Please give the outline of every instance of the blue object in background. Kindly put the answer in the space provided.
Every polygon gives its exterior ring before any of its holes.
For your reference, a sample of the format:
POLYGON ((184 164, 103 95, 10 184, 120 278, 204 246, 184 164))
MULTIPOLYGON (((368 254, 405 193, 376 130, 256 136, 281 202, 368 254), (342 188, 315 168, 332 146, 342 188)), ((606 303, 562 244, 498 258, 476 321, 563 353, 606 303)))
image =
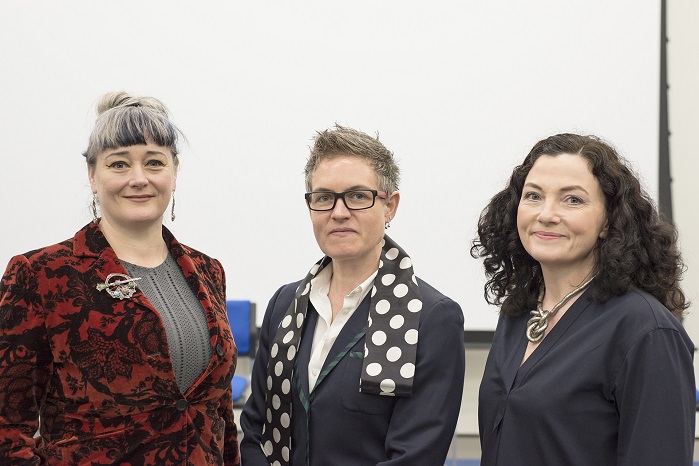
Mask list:
POLYGON ((248 381, 246 377, 238 375, 234 375, 232 382, 232 397, 233 401, 239 400, 242 396, 248 384, 248 381))
MULTIPOLYGON (((226 304, 228 317, 234 339, 238 352, 238 356, 246 356, 253 357, 255 350, 257 332, 255 320, 255 304, 248 300, 227 300, 226 304)), ((249 380, 248 376, 234 375, 232 383, 233 401, 239 400, 247 387, 249 380)))

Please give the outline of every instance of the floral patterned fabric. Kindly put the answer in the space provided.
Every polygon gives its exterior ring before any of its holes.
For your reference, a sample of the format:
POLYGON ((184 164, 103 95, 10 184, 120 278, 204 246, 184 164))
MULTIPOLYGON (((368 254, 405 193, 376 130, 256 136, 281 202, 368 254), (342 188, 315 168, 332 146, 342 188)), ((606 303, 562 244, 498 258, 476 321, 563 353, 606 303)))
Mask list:
POLYGON ((36 465, 43 464, 206 465, 240 465, 237 432, 232 410, 231 381, 235 370, 237 353, 227 318, 224 270, 218 261, 179 243, 164 226, 163 237, 192 289, 206 311, 212 354, 208 367, 183 394, 176 384, 163 324, 157 312, 139 290, 129 299, 118 300, 95 288, 111 273, 127 274, 96 224, 91 222, 68 241, 12 258, 0 285, 0 464, 36 465), (33 438, 38 428, 41 436, 33 438))

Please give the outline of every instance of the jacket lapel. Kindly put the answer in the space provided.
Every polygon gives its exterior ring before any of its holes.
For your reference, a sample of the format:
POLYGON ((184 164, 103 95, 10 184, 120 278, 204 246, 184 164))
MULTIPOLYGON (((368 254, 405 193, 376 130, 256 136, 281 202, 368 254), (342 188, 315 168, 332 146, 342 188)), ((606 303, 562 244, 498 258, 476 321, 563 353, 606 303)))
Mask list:
POLYGON ((87 287, 102 296, 107 296, 110 302, 114 303, 134 298, 138 301, 138 295, 142 295, 137 286, 132 298, 126 298, 123 300, 117 298, 113 298, 108 294, 106 289, 99 290, 97 285, 106 284, 108 276, 113 273, 127 275, 127 272, 124 267, 119 261, 116 255, 99 228, 98 224, 92 222, 76 233, 73 239, 73 253, 75 257, 80 258, 88 264, 88 269, 85 276, 89 283, 85 283, 87 287))
POLYGON ((163 226, 163 237, 170 253, 175 259, 188 285, 202 306, 205 312, 209 331, 210 344, 213 349, 209 363, 204 371, 190 386, 186 393, 193 391, 197 386, 214 368, 218 360, 217 350, 221 347, 223 336, 221 335, 222 329, 218 326, 223 322, 227 322, 225 302, 216 307, 216 300, 211 296, 212 291, 220 288, 222 284, 211 282, 214 278, 211 274, 212 267, 189 253, 190 250, 177 241, 169 230, 163 226), (203 280, 209 280, 206 284, 203 280))
POLYGON ((199 264, 174 237, 168 229, 163 226, 163 237, 167 245, 169 252, 173 255, 189 286, 202 305, 207 314, 207 320, 211 323, 215 308, 210 292, 213 288, 205 285, 201 280, 204 275, 204 271, 197 269, 199 264))
POLYGON ((318 317, 317 313, 309 301, 309 307, 305 324, 297 356, 295 361, 294 372, 295 383, 297 388, 300 400, 304 406, 304 409, 308 410, 308 399, 310 394, 308 378, 308 367, 310 359, 312 343, 313 338, 318 317))
MULTIPOLYGON (((356 350, 365 335, 369 312, 371 297, 369 293, 364 299, 341 330, 329 353, 324 362, 323 367, 315 385, 314 390, 316 390, 323 381, 342 359, 344 359, 351 351, 356 350)), ((363 344, 359 349, 363 356, 363 344)))
MULTIPOLYGON (((92 222, 75 234, 73 249, 75 256, 87 260, 94 258, 93 262, 89 265, 89 270, 93 272, 95 277, 95 283, 88 283, 89 287, 95 289, 98 284, 106 284, 108 276, 114 273, 128 275, 127 271, 116 255, 101 231, 98 224, 92 222)), ((121 302, 125 303, 131 301, 157 314, 156 310, 137 286, 135 291, 131 297, 121 300, 117 298, 109 298, 112 302, 117 303, 121 302)), ((108 296, 107 290, 96 291, 108 296)))
MULTIPOLYGON (((74 238, 74 253, 76 257, 88 258, 92 257, 96 259, 90 267, 94 272, 100 283, 104 283, 110 273, 128 274, 126 270, 117 257, 96 223, 92 222, 77 233, 74 238)), ((197 265, 192 257, 186 252, 184 247, 177 241, 169 230, 163 226, 163 238, 168 248, 169 252, 173 255, 187 282, 206 312, 211 334, 215 335, 211 328, 215 310, 210 293, 210 287, 205 286, 201 279, 201 272, 197 270, 197 265)), ((130 299, 140 305, 146 307, 153 312, 157 312, 139 289, 138 289, 130 299)))
MULTIPOLYGON (((97 291, 96 286, 100 283, 104 283, 110 273, 128 274, 99 228, 99 224, 92 222, 74 235, 73 250, 74 255, 85 260, 94 259, 89 268, 94 274, 94 283, 86 284, 97 293, 106 293, 106 291, 97 291)), ((206 312, 210 340, 212 348, 216 348, 220 335, 218 323, 227 321, 217 316, 216 307, 210 293, 210 289, 217 289, 206 285, 202 280, 202 272, 197 269, 197 262, 175 238, 169 230, 163 226, 163 237, 170 253, 174 257, 188 284, 206 312)), ((113 304, 131 302, 154 313, 161 319, 160 315, 138 287, 130 298, 122 299, 108 297, 113 304)), ((212 351, 212 357, 207 368, 197 380, 201 380, 211 371, 216 360, 216 353, 212 351)), ((165 331, 161 321, 160 330, 165 339, 165 331)), ((124 306, 112 306, 112 310, 124 309, 124 306)), ((196 380, 187 391, 191 391, 197 384, 196 380)))

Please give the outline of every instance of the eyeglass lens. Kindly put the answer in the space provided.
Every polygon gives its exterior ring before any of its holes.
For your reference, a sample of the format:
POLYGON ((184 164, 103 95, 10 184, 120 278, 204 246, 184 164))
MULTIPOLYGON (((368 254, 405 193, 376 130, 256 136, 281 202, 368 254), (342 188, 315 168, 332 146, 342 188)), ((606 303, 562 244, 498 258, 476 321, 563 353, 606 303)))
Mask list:
POLYGON ((374 193, 369 190, 355 190, 342 193, 324 192, 314 192, 310 194, 309 203, 311 208, 317 210, 330 210, 334 207, 336 198, 343 198, 347 209, 364 209, 372 207, 374 202, 374 193))

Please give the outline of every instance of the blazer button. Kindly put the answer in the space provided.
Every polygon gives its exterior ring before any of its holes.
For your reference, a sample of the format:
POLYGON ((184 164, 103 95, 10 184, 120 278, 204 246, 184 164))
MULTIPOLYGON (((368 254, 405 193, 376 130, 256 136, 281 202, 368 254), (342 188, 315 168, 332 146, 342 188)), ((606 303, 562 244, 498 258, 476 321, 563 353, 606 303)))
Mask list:
POLYGON ((216 353, 219 357, 223 357, 224 353, 224 350, 222 345, 221 344, 217 344, 215 349, 216 353))
POLYGON ((183 399, 181 399, 176 402, 176 409, 181 412, 185 411, 187 409, 188 405, 188 404, 187 400, 183 399))

